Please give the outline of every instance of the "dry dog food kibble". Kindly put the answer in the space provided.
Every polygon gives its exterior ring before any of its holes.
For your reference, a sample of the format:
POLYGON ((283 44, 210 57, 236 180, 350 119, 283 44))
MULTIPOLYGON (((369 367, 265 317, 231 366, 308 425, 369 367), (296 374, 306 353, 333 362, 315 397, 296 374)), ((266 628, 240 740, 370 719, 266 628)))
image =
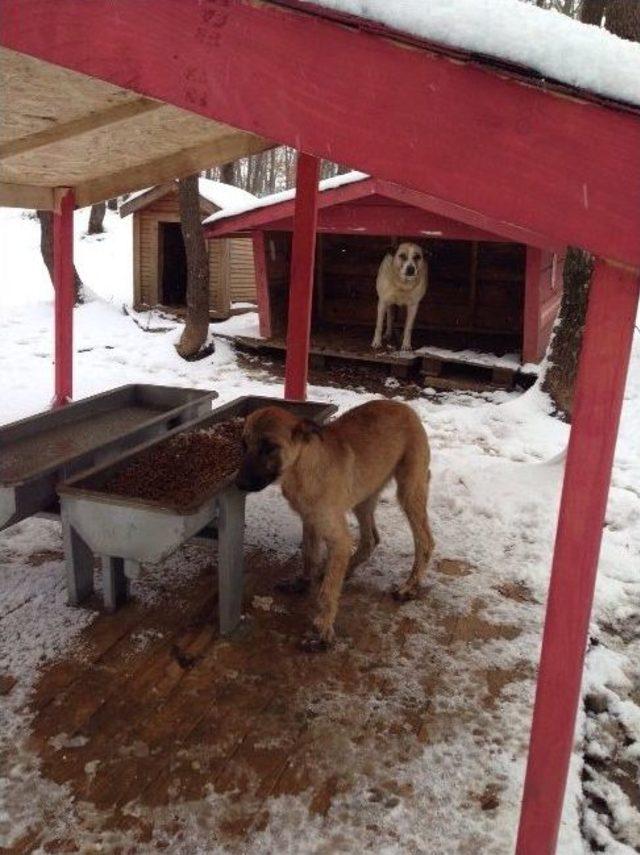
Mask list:
POLYGON ((106 481, 102 487, 103 492, 129 497, 164 502, 172 506, 186 507, 205 499, 212 493, 217 485, 235 472, 240 464, 243 419, 234 419, 214 425, 210 428, 182 433, 162 442, 133 458, 106 481))

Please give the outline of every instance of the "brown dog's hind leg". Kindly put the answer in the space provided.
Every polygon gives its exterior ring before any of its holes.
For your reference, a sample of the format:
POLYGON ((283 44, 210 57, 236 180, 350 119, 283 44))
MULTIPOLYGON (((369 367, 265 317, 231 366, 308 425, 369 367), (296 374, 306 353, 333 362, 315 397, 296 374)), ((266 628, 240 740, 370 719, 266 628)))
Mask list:
POLYGON ((352 541, 345 518, 343 517, 331 522, 327 530, 318 533, 327 544, 328 554, 324 578, 318 593, 318 610, 313 623, 315 634, 303 641, 303 648, 309 650, 324 650, 334 641, 334 621, 337 613, 340 596, 345 575, 347 570, 352 546, 352 541))
POLYGON ((375 493, 363 502, 356 506, 353 510, 358 522, 360 535, 358 546, 355 553, 351 557, 347 573, 348 578, 357 567, 368 559, 381 540, 375 523, 374 513, 379 497, 379 493, 375 493))
POLYGON ((408 579, 393 591, 394 598, 402 601, 412 599, 417 596, 427 568, 434 546, 434 541, 427 516, 428 475, 421 466, 401 463, 396 474, 398 485, 398 499, 411 527, 414 543, 414 562, 408 579))
POLYGON ((276 581, 276 589, 282 593, 303 594, 309 590, 313 579, 320 572, 320 568, 322 555, 321 542, 314 530, 309 524, 303 522, 302 559, 302 572, 292 577, 286 577, 276 581))

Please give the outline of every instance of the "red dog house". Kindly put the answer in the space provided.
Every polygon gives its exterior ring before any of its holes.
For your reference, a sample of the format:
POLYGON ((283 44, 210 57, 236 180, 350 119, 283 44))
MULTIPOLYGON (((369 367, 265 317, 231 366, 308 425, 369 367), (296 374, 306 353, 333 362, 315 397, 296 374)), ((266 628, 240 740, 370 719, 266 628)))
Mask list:
MULTIPOLYGON (((71 236, 74 198, 83 205, 198 170, 200 160, 223 162, 279 141, 299 149, 291 263, 285 394, 305 397, 311 320, 320 158, 330 158, 427 196, 432 213, 550 253, 565 245, 581 246, 595 256, 558 520, 517 845, 519 855, 547 855, 555 850, 570 759, 603 525, 640 289, 640 117, 635 54, 627 54, 625 86, 599 87, 598 94, 561 82, 530 59, 517 66, 499 49, 493 59, 373 21, 297 0, 59 0, 0 0, 0 42, 9 64, 35 64, 22 89, 4 105, 6 141, 0 153, 0 199, 4 204, 53 209, 56 301, 56 389, 59 402, 71 394, 73 275, 71 236), (114 135, 124 116, 155 123, 154 145, 127 145, 115 173, 114 135), (113 87, 98 105, 67 95, 73 85, 113 87), (48 101, 33 111, 33 82, 56 73, 62 84, 35 87, 48 101), (180 123, 189 125, 171 157, 165 148, 180 123), (64 168, 54 169, 50 148, 64 149, 64 168), (132 168, 126 161, 146 150, 149 162, 132 168), (194 143, 193 121, 207 138, 194 143), (80 153, 88 169, 77 172, 80 153)), ((570 43, 562 57, 618 75, 619 40, 605 44, 591 27, 599 51, 589 51, 584 28, 531 6, 515 3, 506 12, 546 32, 556 17, 570 43)), ((575 64, 563 79, 591 86, 575 64)), ((397 14, 402 3, 371 5, 397 14)))
MULTIPOLYGON (((377 299, 375 285, 378 266, 393 239, 409 239, 426 247, 429 258, 429 287, 416 317, 413 346, 434 345, 441 348, 483 350, 500 354, 516 351, 523 362, 537 362, 544 354, 561 297, 561 251, 513 241, 509 235, 476 227, 438 213, 428 195, 358 173, 348 173, 319 183, 315 284, 312 311, 311 345, 341 347, 346 355, 353 344, 366 351, 375 325, 377 299)), ((282 342, 287 328, 290 279, 291 236, 294 226, 295 191, 284 191, 235 209, 215 213, 204 222, 207 238, 253 236, 256 278, 263 277, 258 286, 261 336, 282 342)))

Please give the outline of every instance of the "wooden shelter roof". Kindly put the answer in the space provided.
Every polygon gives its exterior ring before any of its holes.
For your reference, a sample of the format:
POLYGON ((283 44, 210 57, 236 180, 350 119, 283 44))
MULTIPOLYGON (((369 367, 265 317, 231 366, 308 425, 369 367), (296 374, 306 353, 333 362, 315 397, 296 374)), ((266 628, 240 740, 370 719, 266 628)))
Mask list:
POLYGON ((202 170, 271 147, 271 143, 261 137, 97 79, 6 48, 0 48, 0 77, 2 81, 0 137, 0 205, 47 209, 55 207, 54 188, 72 187, 78 205, 85 206, 123 193, 202 170))
MULTIPOLYGON (((475 212, 432 197, 428 194, 402 187, 392 182, 365 176, 351 179, 351 174, 319 182, 317 231, 359 234, 437 236, 443 233, 455 233, 458 238, 474 240, 503 240, 523 243, 561 252, 564 248, 561 243, 554 245, 547 239, 538 240, 536 235, 527 234, 513 224, 494 224, 475 212), (430 225, 425 225, 425 219, 402 217, 400 205, 429 214, 430 225), (329 209, 338 207, 345 213, 337 218, 329 216, 329 209), (362 216, 351 216, 346 209, 355 204, 362 216), (342 177, 346 183, 339 183, 342 177)), ((204 222, 205 236, 209 238, 243 234, 263 230, 292 230, 294 222, 295 189, 258 199, 239 210, 227 208, 210 215, 204 222)))
MULTIPOLYGON (((327 158, 424 193, 483 218, 489 231, 515 226, 526 243, 550 246, 572 244, 636 269, 640 264, 637 236, 640 219, 640 118, 634 109, 539 79, 526 70, 434 45, 369 21, 344 17, 313 4, 284 0, 226 0, 225 4, 198 0, 92 0, 91 4, 71 0, 0 0, 3 21, 0 45, 126 90, 133 99, 155 99, 210 121, 228 142, 244 129, 241 139, 266 148, 273 139, 319 158, 327 158)), ((187 154, 194 138, 189 133, 160 164, 167 174, 111 182, 97 193, 92 176, 79 176, 74 184, 80 205, 198 169, 197 158, 187 154)), ((16 183, 52 187, 66 176, 59 173, 35 185, 28 184, 26 169, 16 169, 16 183)), ((92 172, 101 166, 91 145, 84 145, 92 172)), ((143 134, 144 144, 127 144, 127 157, 148 146, 143 134)), ((245 153, 230 145, 218 161, 245 153)), ((206 147, 202 158, 211 166, 216 160, 206 147)), ((13 204, 27 204, 24 197, 16 189, 13 204)), ((163 146, 163 132, 152 143, 163 146)))

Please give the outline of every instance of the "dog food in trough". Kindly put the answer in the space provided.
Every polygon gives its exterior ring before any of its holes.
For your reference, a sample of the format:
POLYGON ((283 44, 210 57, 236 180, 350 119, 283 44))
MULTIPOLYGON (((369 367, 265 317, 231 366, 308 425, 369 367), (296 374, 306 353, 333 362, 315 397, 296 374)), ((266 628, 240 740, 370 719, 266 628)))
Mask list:
POLYGON ((241 443, 243 420, 236 418, 205 429, 180 433, 136 456, 110 477, 101 488, 103 492, 128 497, 164 503, 171 506, 186 507, 205 499, 214 491, 216 486, 234 473, 238 468, 242 454, 241 443))

